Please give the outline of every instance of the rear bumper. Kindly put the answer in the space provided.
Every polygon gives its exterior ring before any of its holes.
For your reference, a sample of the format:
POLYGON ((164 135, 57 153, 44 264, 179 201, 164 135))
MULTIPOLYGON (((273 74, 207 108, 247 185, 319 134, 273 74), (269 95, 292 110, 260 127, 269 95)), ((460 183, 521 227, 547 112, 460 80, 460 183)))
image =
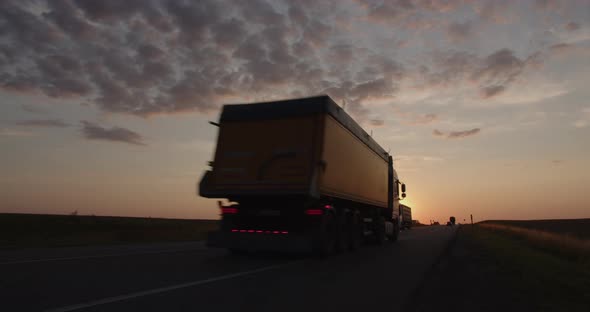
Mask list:
POLYGON ((306 253, 312 251, 312 242, 309 236, 298 234, 291 234, 279 235, 252 233, 245 233, 227 232, 215 231, 208 234, 207 247, 215 247, 254 251, 272 251, 294 253, 306 253))

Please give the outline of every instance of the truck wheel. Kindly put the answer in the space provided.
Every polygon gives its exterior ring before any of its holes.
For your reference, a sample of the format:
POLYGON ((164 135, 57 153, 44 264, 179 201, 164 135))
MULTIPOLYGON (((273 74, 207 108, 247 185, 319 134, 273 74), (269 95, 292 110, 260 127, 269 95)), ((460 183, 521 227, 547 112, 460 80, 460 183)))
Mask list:
POLYGON ((394 226, 392 235, 388 237, 390 243, 396 242, 398 240, 399 232, 400 234, 400 229, 399 222, 393 222, 394 226))
POLYGON ((347 227, 348 213, 342 212, 336 216, 335 221, 335 248, 336 252, 341 252, 347 250, 348 246, 348 232, 347 227))
POLYGON ((318 256, 323 257, 330 255, 334 252, 335 244, 336 224, 334 215, 330 213, 324 215, 321 223, 318 228, 316 233, 313 238, 314 254, 318 256))
POLYGON ((376 221, 375 228, 375 235, 376 243, 380 245, 384 243, 386 239, 385 223, 385 219, 383 216, 379 216, 376 221))
POLYGON ((353 251, 357 250, 360 246, 362 236, 362 232, 360 220, 360 216, 358 211, 354 211, 347 215, 347 225, 348 245, 349 251, 353 251))

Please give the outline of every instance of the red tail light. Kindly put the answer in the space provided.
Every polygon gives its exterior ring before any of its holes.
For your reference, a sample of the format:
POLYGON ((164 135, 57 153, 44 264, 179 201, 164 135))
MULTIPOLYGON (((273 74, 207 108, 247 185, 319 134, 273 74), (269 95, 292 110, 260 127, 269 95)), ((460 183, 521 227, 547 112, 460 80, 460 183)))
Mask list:
POLYGON ((324 212, 320 209, 309 209, 304 212, 308 215, 322 215, 323 213, 324 212))
POLYGON ((261 230, 243 229, 231 229, 231 232, 246 233, 268 234, 289 234, 289 231, 283 230, 261 230))
POLYGON ((222 214, 236 214, 238 213, 238 209, 233 207, 222 207, 221 210, 222 214))

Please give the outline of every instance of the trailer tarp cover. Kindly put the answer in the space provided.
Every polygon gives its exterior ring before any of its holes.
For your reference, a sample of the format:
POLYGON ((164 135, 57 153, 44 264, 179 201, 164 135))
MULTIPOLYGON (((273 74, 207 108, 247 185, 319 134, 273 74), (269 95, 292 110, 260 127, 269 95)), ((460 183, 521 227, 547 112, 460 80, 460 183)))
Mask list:
POLYGON ((388 154, 380 145, 373 140, 371 136, 367 133, 339 106, 338 106, 328 95, 314 97, 248 104, 237 104, 225 105, 221 114, 220 123, 236 121, 278 119, 283 118, 306 116, 316 114, 329 114, 382 158, 387 160, 388 154))

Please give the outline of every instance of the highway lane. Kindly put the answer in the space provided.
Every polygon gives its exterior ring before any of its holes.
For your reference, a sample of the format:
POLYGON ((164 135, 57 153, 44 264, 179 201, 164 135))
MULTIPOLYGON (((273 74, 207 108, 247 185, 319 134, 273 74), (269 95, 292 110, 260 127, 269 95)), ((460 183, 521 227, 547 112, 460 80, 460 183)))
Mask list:
POLYGON ((236 256, 219 249, 207 249, 200 243, 105 247, 89 247, 70 250, 0 252, 0 293, 3 311, 129 311, 133 310, 148 311, 322 311, 337 309, 342 311, 399 308, 419 284, 424 274, 436 260, 454 233, 454 229, 442 225, 413 229, 402 233, 397 243, 381 246, 365 246, 357 252, 340 254, 327 259, 299 258, 272 255, 236 256))
POLYGON ((200 241, 194 242, 151 243, 125 245, 96 246, 92 247, 66 247, 56 248, 54 247, 18 249, 6 251, 0 251, 0 265, 7 264, 28 263, 67 260, 107 257, 114 257, 127 255, 146 254, 161 253, 181 251, 206 250, 205 242, 200 241))

